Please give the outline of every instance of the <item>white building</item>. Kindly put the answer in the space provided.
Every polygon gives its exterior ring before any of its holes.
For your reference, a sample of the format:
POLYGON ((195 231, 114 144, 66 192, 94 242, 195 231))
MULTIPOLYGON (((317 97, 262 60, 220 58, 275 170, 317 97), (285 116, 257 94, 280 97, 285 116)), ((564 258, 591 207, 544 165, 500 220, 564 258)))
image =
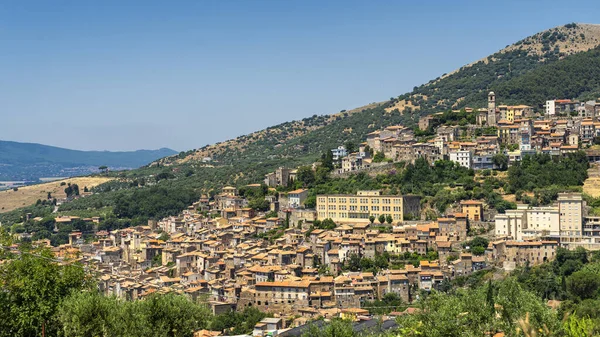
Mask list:
POLYGON ((560 193, 557 202, 554 206, 544 207, 532 207, 522 204, 518 205, 516 210, 507 210, 505 214, 498 214, 495 218, 495 233, 497 236, 510 237, 516 240, 522 240, 530 238, 547 236, 560 237, 562 243, 576 242, 582 236, 585 205, 581 193, 560 193))
POLYGON ((495 218, 495 235, 503 237, 510 237, 516 240, 522 240, 545 236, 557 236, 560 234, 559 225, 559 210, 558 206, 544 207, 530 207, 524 204, 519 204, 516 210, 506 210, 506 214, 498 214, 495 218))
POLYGON ((559 217, 559 208, 555 206, 553 207, 532 207, 527 210, 527 221, 526 226, 523 230, 523 237, 555 236, 560 235, 559 217))
POLYGON ((554 100, 547 100, 545 106, 545 114, 550 116, 555 115, 556 110, 555 112, 556 107, 555 102, 554 100))
POLYGON ((495 235, 502 237, 509 237, 513 238, 517 240, 522 239, 522 230, 524 226, 526 226, 527 219, 525 210, 521 207, 527 205, 519 205, 517 210, 508 210, 503 214, 497 214, 495 218, 495 235))
POLYGON ((471 169, 472 167, 472 161, 473 157, 472 152, 467 150, 462 150, 464 151, 456 151, 450 152, 450 161, 456 162, 457 163, 461 166, 471 169))
POLYGON ((331 150, 333 155, 333 160, 336 161, 340 160, 342 158, 346 157, 348 154, 347 149, 343 146, 338 146, 338 148, 334 149, 331 150))
POLYGON ((299 207, 303 204, 306 199, 308 195, 308 190, 304 189, 300 189, 289 192, 288 193, 289 206, 294 208, 298 208, 299 207))

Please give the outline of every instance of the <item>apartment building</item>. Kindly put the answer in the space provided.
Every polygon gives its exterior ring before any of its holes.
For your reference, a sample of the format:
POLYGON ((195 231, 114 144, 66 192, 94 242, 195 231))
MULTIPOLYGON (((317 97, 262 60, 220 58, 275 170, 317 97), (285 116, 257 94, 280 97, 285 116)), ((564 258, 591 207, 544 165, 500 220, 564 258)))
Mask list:
POLYGON ((581 193, 560 193, 558 197, 558 202, 560 217, 560 233, 561 237, 576 237, 582 235, 582 222, 585 215, 584 213, 585 203, 581 193))
POLYGON ((449 153, 450 157, 450 161, 456 162, 457 163, 461 166, 466 168, 469 169, 473 168, 473 155, 471 151, 467 150, 462 150, 464 151, 454 151, 449 153))
POLYGON ((332 149, 333 160, 335 161, 339 161, 340 160, 348 155, 348 153, 347 149, 343 146, 339 146, 335 149, 332 149))
POLYGON ((382 195, 381 191, 358 191, 356 195, 346 195, 342 194, 328 195, 317 195, 317 219, 321 220, 329 218, 337 222, 347 222, 351 223, 360 222, 368 222, 370 216, 378 217, 381 215, 390 215, 394 222, 404 221, 405 216, 408 215, 413 218, 418 216, 420 212, 420 197, 416 196, 408 196, 382 195))
POLYGON ((560 243, 566 245, 579 243, 584 238, 595 231, 583 227, 584 219, 587 220, 585 210, 586 206, 581 193, 560 193, 557 201, 554 206, 540 207, 530 207, 527 205, 518 205, 516 210, 508 210, 503 214, 496 215, 495 220, 495 232, 496 236, 512 238, 516 240, 525 240, 537 237, 551 237, 560 238, 560 243))
POLYGON ((556 237, 560 235, 559 214, 559 206, 545 207, 529 207, 528 205, 518 204, 516 210, 508 210, 503 214, 496 215, 495 220, 495 232, 496 236, 505 237, 510 237, 516 240, 523 240, 536 237, 549 236, 554 236, 556 237))

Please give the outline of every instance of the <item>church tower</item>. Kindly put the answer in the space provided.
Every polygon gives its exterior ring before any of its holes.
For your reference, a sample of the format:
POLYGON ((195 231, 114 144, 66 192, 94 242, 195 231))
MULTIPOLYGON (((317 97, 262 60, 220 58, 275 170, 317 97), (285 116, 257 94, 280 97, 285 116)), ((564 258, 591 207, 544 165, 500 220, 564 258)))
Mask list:
POLYGON ((492 90, 488 95, 488 106, 487 125, 490 126, 496 126, 496 105, 495 94, 492 90))

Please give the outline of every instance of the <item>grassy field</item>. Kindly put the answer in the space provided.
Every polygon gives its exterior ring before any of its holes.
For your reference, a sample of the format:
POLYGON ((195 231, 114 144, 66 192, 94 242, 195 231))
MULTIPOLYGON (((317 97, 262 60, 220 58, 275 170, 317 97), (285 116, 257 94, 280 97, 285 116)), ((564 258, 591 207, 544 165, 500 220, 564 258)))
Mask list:
POLYGON ((58 199, 66 197, 64 190, 66 186, 60 186, 61 182, 69 183, 78 185, 81 193, 83 193, 84 187, 91 188, 114 178, 100 177, 78 177, 76 178, 72 178, 40 184, 23 187, 21 187, 16 191, 12 190, 8 190, 0 192, 0 213, 6 212, 33 204, 39 199, 45 200, 49 191, 53 197, 58 199))

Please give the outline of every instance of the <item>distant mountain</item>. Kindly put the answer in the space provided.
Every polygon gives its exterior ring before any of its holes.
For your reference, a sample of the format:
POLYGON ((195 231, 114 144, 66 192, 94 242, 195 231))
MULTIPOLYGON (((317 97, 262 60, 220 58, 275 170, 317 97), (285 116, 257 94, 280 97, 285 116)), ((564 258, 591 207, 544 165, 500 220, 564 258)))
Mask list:
POLYGON ((32 143, 23 143, 8 141, 0 141, 0 181, 7 180, 36 180, 43 177, 55 177, 81 175, 96 172, 99 166, 105 166, 115 169, 131 169, 140 167, 160 158, 173 155, 176 151, 166 148, 155 150, 144 150, 119 152, 99 151, 79 151, 32 143))

